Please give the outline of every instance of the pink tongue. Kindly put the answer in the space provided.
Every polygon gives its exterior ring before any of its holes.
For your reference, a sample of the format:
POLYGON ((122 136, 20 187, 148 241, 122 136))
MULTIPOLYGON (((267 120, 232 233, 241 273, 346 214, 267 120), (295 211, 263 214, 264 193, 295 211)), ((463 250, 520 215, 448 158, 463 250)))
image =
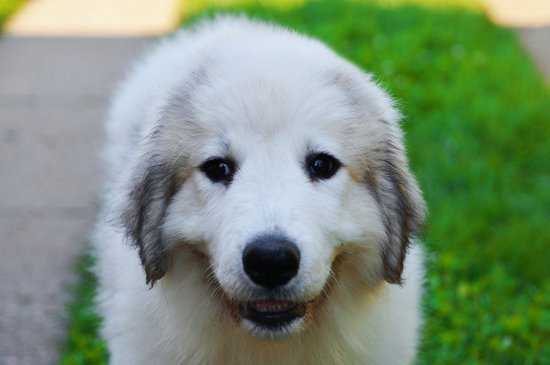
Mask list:
POLYGON ((254 310, 258 312, 266 313, 271 312, 271 313, 276 312, 285 312, 293 307, 293 303, 288 301, 274 300, 260 300, 254 301, 249 303, 250 307, 254 310))

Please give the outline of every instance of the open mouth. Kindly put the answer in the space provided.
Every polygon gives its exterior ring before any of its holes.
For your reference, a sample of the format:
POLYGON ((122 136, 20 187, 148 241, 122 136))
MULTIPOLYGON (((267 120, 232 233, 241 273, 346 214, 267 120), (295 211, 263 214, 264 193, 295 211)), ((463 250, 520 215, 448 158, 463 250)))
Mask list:
POLYGON ((239 304, 239 313, 242 317, 262 326, 271 328, 276 327, 280 327, 290 323, 299 318, 303 317, 306 313, 306 305, 284 300, 268 299, 264 300, 257 300, 239 304))

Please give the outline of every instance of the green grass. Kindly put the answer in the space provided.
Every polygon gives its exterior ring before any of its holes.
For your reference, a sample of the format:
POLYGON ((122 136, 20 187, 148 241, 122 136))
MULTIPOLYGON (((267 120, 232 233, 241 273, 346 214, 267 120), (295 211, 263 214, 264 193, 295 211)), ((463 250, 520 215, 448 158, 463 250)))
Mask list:
POLYGON ((12 15, 19 7, 25 0, 0 0, 0 29, 1 29, 3 25, 10 15, 12 15))
POLYGON ((67 307, 68 315, 70 320, 67 332, 67 339, 61 350, 61 365, 90 365, 107 364, 106 359, 108 358, 107 349, 104 343, 98 336, 98 332, 100 321, 94 308, 94 299, 96 291, 97 283, 95 276, 90 270, 94 261, 93 257, 88 251, 76 262, 75 269, 80 280, 72 289, 72 294, 73 300, 67 307))
MULTIPOLYGON (((529 58, 521 48, 514 33, 494 26, 473 6, 462 8, 455 5, 462 1, 441 1, 437 7, 400 4, 407 0, 364 3, 320 0, 295 6, 261 7, 257 3, 237 8, 257 17, 273 20, 323 40, 348 59, 374 74, 399 101, 406 116, 404 124, 412 167, 419 179, 430 210, 428 228, 424 238, 429 251, 427 289, 424 303, 426 320, 419 364, 449 364, 550 365, 550 269, 547 252, 550 237, 550 93, 529 58)), ((70 339, 87 338, 82 343, 100 347, 66 346, 65 358, 83 358, 85 352, 96 354, 105 349, 96 338, 94 326, 71 328, 70 339)), ((80 298, 78 293, 72 316, 74 324, 90 314, 90 297, 80 298), (86 308, 83 316, 78 312, 81 307, 86 308)), ((80 362, 69 360, 63 364, 102 364, 86 358, 80 362)), ((431 5, 431 0, 416 0, 431 5)), ((85 286, 93 279, 87 276, 85 286)))

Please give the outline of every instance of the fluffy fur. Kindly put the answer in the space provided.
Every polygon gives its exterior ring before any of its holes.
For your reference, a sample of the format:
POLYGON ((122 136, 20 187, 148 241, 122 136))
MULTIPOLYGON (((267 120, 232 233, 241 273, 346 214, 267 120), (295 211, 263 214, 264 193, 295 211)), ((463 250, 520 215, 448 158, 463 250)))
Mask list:
POLYGON ((422 277, 421 253, 413 244, 424 219, 424 203, 408 166, 399 125, 400 116, 390 98, 370 77, 316 41, 281 28, 243 18, 225 17, 201 23, 164 41, 138 64, 116 95, 107 124, 108 143, 105 155, 108 177, 104 195, 107 205, 95 231, 94 242, 98 258, 96 269, 100 282, 98 305, 103 318, 102 334, 107 341, 112 365, 167 364, 288 364, 411 364, 414 358, 421 318, 419 306, 422 277), (242 257, 245 246, 256 237, 276 232, 292 240, 301 254, 298 274, 283 287, 268 291, 252 282, 243 271, 242 257), (284 299, 307 307, 306 314, 278 328, 267 328, 240 316, 239 305, 264 298, 284 299), (327 153, 341 161, 341 168, 329 179, 313 179, 308 175, 307 156, 317 153, 327 153), (234 160, 236 171, 230 183, 211 182, 200 167, 212 157, 234 160))

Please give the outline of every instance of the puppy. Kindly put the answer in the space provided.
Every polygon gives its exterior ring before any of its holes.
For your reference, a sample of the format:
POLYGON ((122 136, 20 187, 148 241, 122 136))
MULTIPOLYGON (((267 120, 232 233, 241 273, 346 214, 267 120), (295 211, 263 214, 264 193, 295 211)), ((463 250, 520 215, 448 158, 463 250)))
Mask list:
POLYGON ((104 198, 107 203, 95 231, 96 271, 100 283, 97 301, 103 319, 102 332, 110 351, 111 365, 236 364, 301 364, 412 364, 417 346, 421 316, 419 304, 422 278, 421 252, 413 244, 424 221, 424 204, 417 184, 408 167, 398 113, 391 98, 366 74, 317 41, 285 29, 240 17, 219 17, 183 31, 166 40, 141 61, 116 95, 107 124, 107 182, 104 198))

